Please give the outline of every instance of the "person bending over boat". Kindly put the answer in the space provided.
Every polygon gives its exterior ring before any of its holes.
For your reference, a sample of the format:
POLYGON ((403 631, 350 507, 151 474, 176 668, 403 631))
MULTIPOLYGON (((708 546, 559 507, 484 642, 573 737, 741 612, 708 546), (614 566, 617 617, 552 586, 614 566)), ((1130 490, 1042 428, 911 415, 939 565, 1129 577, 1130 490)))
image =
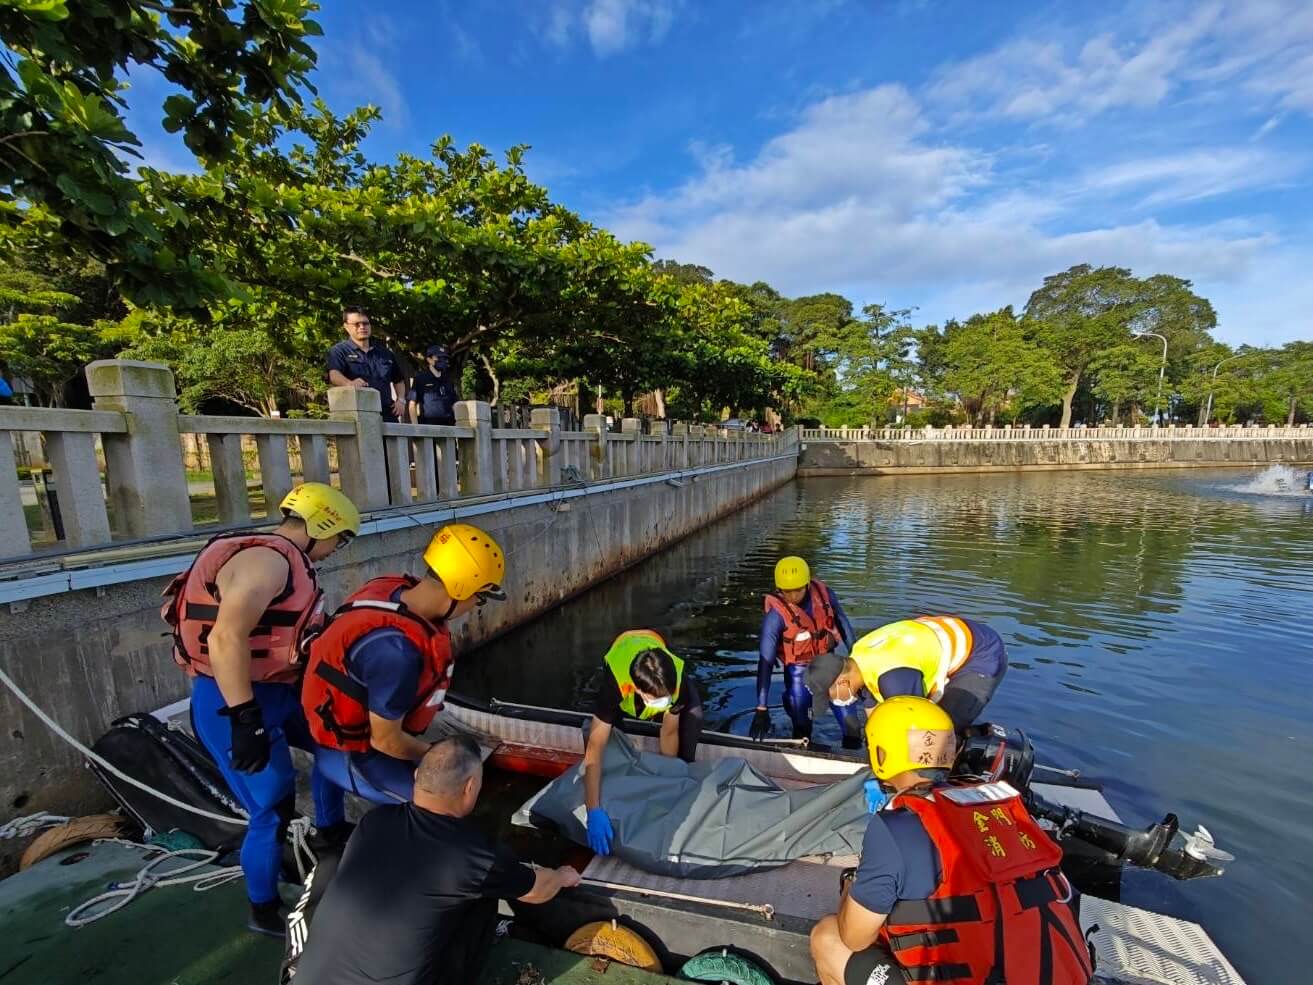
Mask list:
POLYGON ((422 736, 442 706, 454 665, 449 624, 492 599, 505 599, 500 587, 505 570, 502 548, 485 532, 468 524, 451 524, 438 531, 423 554, 426 576, 391 575, 374 578, 346 600, 312 644, 301 698, 316 746, 316 765, 332 782, 376 803, 405 803, 410 799, 415 765, 431 746, 422 736))
POLYGON ((489 839, 469 818, 481 791, 483 773, 478 746, 467 736, 451 736, 434 743, 414 770, 413 795, 409 803, 380 807, 366 814, 348 843, 338 866, 308 922, 291 931, 284 978, 313 985, 470 985, 477 980, 495 937, 498 899, 544 904, 565 888, 579 885, 580 875, 570 867, 535 870, 489 839))
MULTIPOLYGON (((813 579, 808 563, 799 556, 784 557, 776 564, 774 574, 775 590, 763 596, 764 613, 759 636, 759 659, 757 677, 757 705, 749 732, 751 738, 760 741, 769 736, 771 728, 768 700, 771 679, 775 663, 782 663, 784 680, 783 705, 792 723, 793 739, 811 738, 814 697, 808 683, 808 671, 817 657, 835 651, 841 643, 851 647, 854 637, 852 626, 833 591, 818 579, 813 579)), ((863 717, 859 705, 830 705, 842 731, 844 748, 860 748, 863 717)))
POLYGON ((939 704, 951 717, 959 733, 978 718, 994 694, 1008 667, 1006 648, 1000 635, 985 624, 953 616, 925 616, 884 625, 858 640, 829 689, 830 702, 841 705, 856 705, 864 688, 878 701, 901 695, 929 698, 939 704))
MULTIPOLYGON (((249 929, 275 937, 283 934, 277 883, 285 830, 295 812, 295 773, 288 745, 314 749, 298 697, 301 638, 323 622, 322 597, 314 566, 360 532, 359 511, 345 495, 327 485, 306 482, 292 490, 280 504, 283 520, 270 534, 252 531, 216 536, 203 547, 192 563, 167 589, 161 615, 174 631, 174 659, 192 678, 191 715, 194 733, 210 754, 249 819, 239 855, 251 908, 249 929)), ((342 793, 316 770, 312 779, 317 828, 327 841, 340 841, 348 835, 342 793)))
POLYGON ((1063 854, 1027 811, 1017 791, 1005 782, 949 781, 956 750, 954 723, 942 708, 923 698, 900 696, 883 701, 870 715, 865 728, 871 767, 882 788, 894 795, 892 801, 869 820, 857 869, 844 872, 838 912, 822 918, 812 930, 810 944, 821 985, 862 985, 934 980, 969 985, 1003 981, 1010 985, 1087 985, 1092 975, 1090 956, 1069 900, 1073 890, 1058 868, 1063 854))
POLYGON ((596 854, 609 855, 615 834, 609 817, 602 804, 602 760, 612 729, 622 713, 645 721, 661 715, 659 744, 661 754, 693 763, 703 724, 703 706, 695 684, 685 672, 685 662, 670 651, 661 636, 650 629, 622 632, 605 655, 602 682, 588 730, 583 764, 588 844, 596 854))

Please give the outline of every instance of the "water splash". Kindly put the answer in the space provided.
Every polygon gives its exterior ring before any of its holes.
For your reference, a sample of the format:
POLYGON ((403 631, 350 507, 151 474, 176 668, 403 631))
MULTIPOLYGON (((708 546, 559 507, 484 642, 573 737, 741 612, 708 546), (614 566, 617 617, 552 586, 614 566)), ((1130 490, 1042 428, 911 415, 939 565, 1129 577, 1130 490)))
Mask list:
POLYGON ((1232 487, 1233 491, 1252 495, 1275 496, 1298 496, 1302 497, 1310 495, 1310 485, 1313 481, 1313 472, 1282 465, 1273 465, 1246 482, 1232 487))

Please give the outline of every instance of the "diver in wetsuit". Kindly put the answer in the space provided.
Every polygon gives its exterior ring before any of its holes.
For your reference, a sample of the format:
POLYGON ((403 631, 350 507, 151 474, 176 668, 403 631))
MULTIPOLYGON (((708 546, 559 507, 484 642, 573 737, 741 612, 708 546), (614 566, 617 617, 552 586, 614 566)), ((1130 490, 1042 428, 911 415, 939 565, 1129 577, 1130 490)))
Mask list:
MULTIPOLYGON (((756 711, 748 734, 759 742, 770 734, 768 699, 771 678, 776 662, 784 667, 783 705, 792 723, 793 739, 810 738, 813 724, 813 691, 807 679, 815 658, 836 651, 841 642, 850 647, 854 638, 853 628, 833 591, 818 579, 813 579, 806 560, 792 555, 779 560, 775 568, 775 590, 764 597, 764 613, 760 634, 756 711)), ((860 748, 864 717, 862 707, 855 701, 829 702, 842 730, 844 748, 860 748)))

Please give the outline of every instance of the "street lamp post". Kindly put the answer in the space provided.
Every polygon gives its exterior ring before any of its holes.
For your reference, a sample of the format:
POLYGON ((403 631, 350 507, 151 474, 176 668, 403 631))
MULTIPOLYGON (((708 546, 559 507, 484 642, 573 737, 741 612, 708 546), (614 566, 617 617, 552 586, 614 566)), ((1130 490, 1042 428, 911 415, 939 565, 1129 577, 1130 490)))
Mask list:
POLYGON ((1204 419, 1204 426, 1208 425, 1211 418, 1211 409, 1212 405, 1216 379, 1220 366, 1232 360, 1240 358, 1248 353, 1238 353, 1225 358, 1215 365, 1212 376, 1206 404, 1204 419))
POLYGON ((1159 410, 1161 399, 1161 393, 1165 371, 1165 367, 1167 355, 1167 339, 1160 334, 1145 331, 1133 334, 1134 338, 1140 338, 1150 336, 1160 339, 1163 343, 1163 352, 1158 381, 1154 413, 1153 427, 1159 427, 1159 410))

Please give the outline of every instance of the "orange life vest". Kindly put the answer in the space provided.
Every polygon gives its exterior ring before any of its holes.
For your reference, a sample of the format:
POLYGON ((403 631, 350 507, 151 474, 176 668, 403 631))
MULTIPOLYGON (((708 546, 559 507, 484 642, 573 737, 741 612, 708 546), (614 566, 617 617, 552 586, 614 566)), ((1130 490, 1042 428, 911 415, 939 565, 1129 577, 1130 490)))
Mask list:
POLYGON ((1016 790, 1004 781, 948 785, 937 786, 930 795, 902 794, 891 805, 917 814, 940 855, 942 879, 932 896, 924 900, 901 900, 892 908, 880 937, 911 979, 968 985, 1086 985, 1093 975, 1090 955, 1070 905, 1071 887, 1058 868, 1063 852, 1029 814, 1016 790))
POLYGON ((296 682, 300 671, 302 634, 323 622, 322 594, 311 559, 295 544, 278 534, 241 533, 217 535, 202 548, 188 569, 175 577, 165 590, 161 616, 173 629, 175 661, 192 676, 199 674, 214 676, 209 659, 208 638, 218 617, 220 600, 217 579, 222 568, 239 552, 254 547, 273 549, 287 560, 289 571, 285 588, 269 604, 250 635, 250 679, 254 682, 296 682))
POLYGON ((429 622, 392 599, 398 590, 412 587, 417 580, 406 576, 382 576, 369 581, 335 612, 324 629, 310 644, 308 664, 302 691, 302 702, 313 740, 326 747, 351 752, 364 752, 370 748, 368 689, 349 676, 348 655, 352 646, 365 635, 381 627, 398 629, 414 644, 423 657, 414 701, 401 726, 413 736, 424 733, 441 707, 449 685, 453 660, 450 634, 445 624, 429 622))
POLYGON ((821 580, 812 580, 808 586, 811 605, 810 615, 800 606, 789 603, 776 591, 764 596, 764 613, 774 611, 780 615, 784 623, 780 646, 781 658, 785 664, 809 664, 818 656, 836 648, 841 639, 827 588, 821 580))

